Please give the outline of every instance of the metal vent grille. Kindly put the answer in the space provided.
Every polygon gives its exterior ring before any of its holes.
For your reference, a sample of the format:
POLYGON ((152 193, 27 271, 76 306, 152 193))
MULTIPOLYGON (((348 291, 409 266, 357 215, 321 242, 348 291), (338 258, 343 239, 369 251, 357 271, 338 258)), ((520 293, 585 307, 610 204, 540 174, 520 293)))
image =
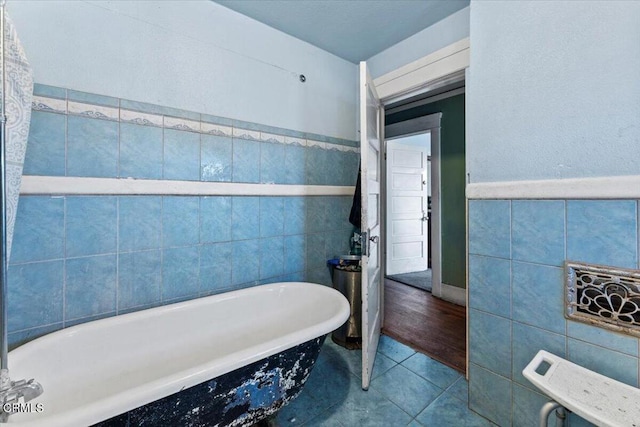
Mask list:
POLYGON ((602 266, 584 264, 566 261, 565 265, 566 283, 565 303, 566 308, 565 317, 569 319, 587 323, 604 328, 640 337, 640 270, 633 270, 602 266))

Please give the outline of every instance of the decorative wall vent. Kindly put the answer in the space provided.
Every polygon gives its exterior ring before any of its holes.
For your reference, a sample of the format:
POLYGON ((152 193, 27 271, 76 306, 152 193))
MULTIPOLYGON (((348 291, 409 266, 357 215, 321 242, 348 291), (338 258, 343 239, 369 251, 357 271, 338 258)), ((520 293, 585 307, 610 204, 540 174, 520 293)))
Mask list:
POLYGON ((587 323, 604 328, 640 337, 640 270, 633 270, 602 266, 584 264, 566 261, 565 265, 566 283, 565 303, 566 307, 565 317, 569 319, 587 323))

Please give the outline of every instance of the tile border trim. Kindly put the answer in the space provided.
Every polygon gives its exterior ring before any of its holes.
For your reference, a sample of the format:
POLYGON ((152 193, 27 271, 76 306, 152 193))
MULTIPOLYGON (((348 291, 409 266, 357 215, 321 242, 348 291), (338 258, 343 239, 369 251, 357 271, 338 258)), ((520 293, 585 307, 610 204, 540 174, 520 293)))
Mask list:
POLYGON ((560 179, 476 183, 466 184, 466 197, 471 200, 476 199, 507 199, 512 200, 521 199, 640 199, 640 175, 630 175, 628 176, 618 176, 560 179))
POLYGON ((132 195, 215 196, 354 196, 355 186, 301 185, 263 184, 219 182, 133 179, 129 178, 96 178, 74 177, 42 176, 25 175, 22 179, 20 195, 132 195))
POLYGON ((358 151, 359 141, 303 132, 194 112, 156 105, 76 91, 35 83, 32 110, 54 113, 80 115, 93 118, 184 130, 200 133, 254 140, 273 143, 307 145, 307 141, 321 142, 326 149, 346 147, 351 151, 358 151))

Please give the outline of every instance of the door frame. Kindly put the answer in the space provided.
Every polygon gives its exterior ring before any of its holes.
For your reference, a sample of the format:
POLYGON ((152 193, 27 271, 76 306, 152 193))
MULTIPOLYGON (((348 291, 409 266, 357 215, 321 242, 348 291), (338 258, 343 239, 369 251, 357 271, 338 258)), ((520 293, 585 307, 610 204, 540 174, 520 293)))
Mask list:
MULTIPOLYGON (((383 108, 388 105, 420 95, 445 86, 455 81, 466 80, 470 62, 470 39, 467 37, 451 44, 441 49, 374 79, 374 84, 378 93, 383 108)), ((450 286, 446 286, 446 291, 455 291, 460 293, 448 295, 450 300, 459 304, 468 302, 468 287, 464 290, 450 286)), ((386 207, 384 203, 381 212, 383 216, 381 223, 381 247, 386 248, 386 207)), ((382 182, 386 182, 386 162, 385 157, 381 156, 382 165, 380 167, 382 182)), ((386 277, 386 256, 382 257, 381 271, 382 277, 386 277)), ((381 198, 386 201, 386 189, 383 185, 381 192, 381 198)), ((465 88, 465 96, 469 95, 467 88, 465 88)), ((382 140, 386 139, 387 135, 382 134, 382 140)), ((433 213, 433 197, 432 193, 432 215, 433 213)), ((440 175, 438 170, 438 184, 440 179, 440 175)), ((469 131, 467 126, 467 138, 469 131)), ((432 162, 434 154, 432 150, 432 162)), ((435 263, 434 258, 431 265, 435 263)))
MULTIPOLYGON (((470 40, 468 36, 441 49, 374 79, 374 83, 378 92, 382 106, 388 105, 413 96, 425 93, 436 87, 442 86, 453 80, 458 80, 461 75, 464 80, 468 80, 470 61, 470 40)), ((383 219, 381 223, 381 247, 386 247, 386 210, 383 205, 381 212, 383 219)), ((465 273, 467 285, 463 295, 465 301, 468 301, 469 292, 468 267, 468 247, 466 251, 467 261, 467 268, 465 273)), ((466 333, 467 341, 467 379, 469 371, 469 322, 467 313, 467 329, 466 333)), ((383 278, 386 274, 386 268, 385 257, 382 257, 381 272, 383 278)), ((386 182, 386 163, 380 167, 383 182, 386 182)), ((465 232, 468 246, 468 202, 467 203, 467 224, 465 232)), ((382 285, 382 309, 384 312, 384 279, 382 285)), ((466 140, 469 141, 469 126, 466 126, 466 140)), ((468 86, 465 90, 465 97, 468 96, 468 86)), ((386 197, 386 193, 382 193, 380 197, 386 197)), ((381 191, 385 191, 384 187, 381 191)))

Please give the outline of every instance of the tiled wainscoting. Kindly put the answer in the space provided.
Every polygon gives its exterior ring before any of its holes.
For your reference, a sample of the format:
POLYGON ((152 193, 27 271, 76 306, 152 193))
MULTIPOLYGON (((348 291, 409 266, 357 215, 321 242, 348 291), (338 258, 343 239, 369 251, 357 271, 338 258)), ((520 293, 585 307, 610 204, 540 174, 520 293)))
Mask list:
POLYGON ((35 85, 32 120, 23 174, 30 175, 129 178, 255 183, 326 185, 355 185, 359 159, 357 142, 267 126, 143 103, 44 86, 35 85))
MULTIPOLYGON (((563 262, 567 260, 638 269, 638 200, 469 200, 469 388, 470 408, 500 425, 528 426, 537 424, 538 411, 547 398, 542 395, 522 376, 521 371, 541 348, 593 370, 636 387, 639 383, 639 342, 637 338, 564 319, 564 285, 563 262)), ((572 415, 571 426, 590 425, 572 415)))
POLYGON ((208 195, 172 196, 170 187, 185 181, 231 182, 237 183, 354 186, 360 157, 354 142, 168 108, 36 84, 33 113, 24 171, 24 175, 172 180, 166 195, 22 195, 19 202, 9 273, 9 320, 10 342, 14 346, 48 332, 85 321, 268 282, 302 280, 331 284, 326 259, 349 251, 351 196, 282 196, 208 195))

